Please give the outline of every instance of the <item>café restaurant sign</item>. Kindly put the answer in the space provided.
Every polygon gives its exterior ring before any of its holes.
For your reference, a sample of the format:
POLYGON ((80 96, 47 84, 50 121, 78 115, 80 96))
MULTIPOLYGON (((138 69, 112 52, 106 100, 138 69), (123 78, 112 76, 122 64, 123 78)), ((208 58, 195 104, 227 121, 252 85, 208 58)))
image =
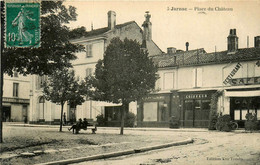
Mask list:
POLYGON ((233 76, 235 75, 242 65, 239 63, 237 63, 237 64, 233 70, 231 72, 226 78, 223 82, 223 84, 228 85, 226 84, 230 83, 230 81, 231 81, 233 76))
POLYGON ((256 84, 260 84, 260 77, 249 77, 247 78, 239 78, 230 80, 230 84, 233 85, 247 85, 256 84))

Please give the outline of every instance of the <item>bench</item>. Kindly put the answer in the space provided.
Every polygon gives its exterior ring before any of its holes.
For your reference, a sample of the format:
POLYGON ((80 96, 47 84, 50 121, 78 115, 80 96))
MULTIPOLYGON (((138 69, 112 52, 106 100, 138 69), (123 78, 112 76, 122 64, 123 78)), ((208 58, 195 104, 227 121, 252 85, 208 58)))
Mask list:
POLYGON ((54 119, 53 122, 54 125, 59 125, 60 123, 60 119, 54 119))
POLYGON ((97 128, 95 124, 89 123, 88 123, 87 127, 81 127, 80 129, 84 130, 88 130, 88 129, 92 130, 92 134, 97 134, 95 133, 97 130, 97 128))

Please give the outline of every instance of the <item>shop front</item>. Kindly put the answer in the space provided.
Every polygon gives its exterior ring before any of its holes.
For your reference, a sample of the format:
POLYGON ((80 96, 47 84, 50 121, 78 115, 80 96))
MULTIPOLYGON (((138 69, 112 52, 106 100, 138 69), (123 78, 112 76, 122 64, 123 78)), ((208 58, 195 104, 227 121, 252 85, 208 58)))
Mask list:
POLYGON ((210 111, 211 95, 217 90, 211 90, 207 91, 179 91, 181 104, 180 116, 180 122, 182 127, 192 127, 203 128, 207 128, 209 124, 209 117, 210 111))
POLYGON ((230 113, 231 119, 236 121, 239 125, 239 127, 244 127, 244 124, 246 120, 246 115, 247 113, 251 113, 256 114, 257 118, 257 120, 260 120, 260 88, 253 88, 249 89, 230 89, 225 92, 225 97, 229 97, 230 99, 230 113))
POLYGON ((137 109, 137 126, 140 127, 169 127, 169 119, 171 115, 171 93, 170 93, 162 94, 151 94, 143 100, 138 102, 137 109))

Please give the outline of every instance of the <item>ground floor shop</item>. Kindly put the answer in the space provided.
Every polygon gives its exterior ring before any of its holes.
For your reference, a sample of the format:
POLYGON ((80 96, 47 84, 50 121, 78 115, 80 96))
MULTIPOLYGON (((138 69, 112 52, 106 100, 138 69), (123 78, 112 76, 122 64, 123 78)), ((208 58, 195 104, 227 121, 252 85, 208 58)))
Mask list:
POLYGON ((211 101, 211 97, 214 92, 217 92, 214 90, 210 90, 208 91, 191 91, 179 92, 181 105, 180 114, 180 125, 183 127, 192 127, 203 128, 207 128, 209 124, 210 107, 211 101))
POLYGON ((3 97, 3 103, 2 107, 3 109, 2 116, 3 122, 27 122, 28 120, 28 115, 29 103, 29 99, 13 98, 11 98, 3 97))
POLYGON ((230 110, 229 108, 229 113, 231 117, 232 120, 236 121, 239 125, 239 127, 244 127, 244 124, 246 120, 246 114, 249 113, 255 114, 257 116, 257 120, 260 120, 260 88, 247 88, 243 87, 245 88, 232 89, 228 89, 225 91, 225 95, 224 97, 228 98, 229 104, 230 110))
POLYGON ((178 102, 178 97, 177 92, 170 92, 172 93, 152 94, 151 94, 147 97, 141 101, 138 102, 137 111, 137 126, 140 127, 169 127, 169 121, 172 115, 173 116, 177 117, 179 116, 178 111, 179 107, 178 102))
POLYGON ((180 127, 199 128, 208 128, 210 120, 210 112, 214 109, 212 104, 216 104, 216 110, 218 114, 226 114, 230 115, 231 119, 237 122, 240 128, 243 128, 246 118, 246 113, 251 113, 256 114, 258 120, 260 120, 260 87, 249 86, 243 85, 245 86, 233 86, 217 88, 205 88, 181 90, 176 91, 172 91, 168 93, 163 93, 151 94, 143 100, 138 102, 137 115, 137 126, 142 127, 169 127, 170 121, 173 116, 175 120, 179 120, 180 127), (213 99, 214 96, 217 99, 213 99), (216 100, 216 103, 213 101, 216 100))
POLYGON ((150 127, 169 127, 170 122, 171 118, 179 122, 179 126, 184 127, 196 127, 207 128, 209 123, 209 119, 210 107, 211 95, 216 91, 212 90, 213 91, 199 91, 201 92, 193 91, 183 91, 185 92, 177 91, 172 91, 166 94, 152 94, 139 103, 138 111, 138 126, 143 127, 141 126, 150 127))

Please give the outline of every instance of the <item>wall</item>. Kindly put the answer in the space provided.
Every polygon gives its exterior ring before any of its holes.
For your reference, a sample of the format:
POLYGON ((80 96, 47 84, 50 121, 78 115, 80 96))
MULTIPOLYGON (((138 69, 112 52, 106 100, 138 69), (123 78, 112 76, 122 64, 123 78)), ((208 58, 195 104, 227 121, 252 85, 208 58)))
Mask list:
MULTIPOLYGON (((181 67, 177 69, 173 68, 165 69, 160 69, 158 72, 160 78, 157 83, 157 85, 163 92, 164 88, 164 73, 168 73, 173 72, 175 80, 174 81, 174 87, 171 89, 185 89, 194 88, 194 83, 195 79, 194 74, 194 70, 197 68, 201 68, 202 72, 202 74, 201 79, 202 83, 200 87, 204 88, 215 87, 230 86, 230 84, 225 85, 222 83, 226 78, 232 71, 236 66, 238 62, 233 62, 235 63, 217 64, 211 65, 193 66, 181 67)), ((256 64, 257 61, 251 61, 247 62, 240 62, 241 66, 233 77, 234 79, 239 78, 255 77, 259 77, 260 75, 260 68, 256 64)), ((158 88, 157 86, 156 89, 158 88)))
POLYGON ((30 75, 26 76, 18 75, 18 77, 12 77, 5 74, 4 77, 3 95, 3 97, 13 97, 13 83, 19 83, 19 88, 18 97, 21 98, 25 99, 29 99, 30 81, 30 75))
MULTIPOLYGON (((120 28, 121 29, 115 29, 111 31, 113 32, 108 33, 107 36, 108 37, 106 42, 105 45, 108 46, 112 38, 117 37, 118 37, 122 40, 124 40, 126 38, 130 39, 135 40, 141 44, 142 44, 143 38, 142 30, 135 22, 130 24, 120 28)), ((147 47, 149 54, 149 56, 161 54, 162 53, 158 46, 152 41, 147 41, 147 47)))
MULTIPOLYGON (((6 74, 4 74, 3 94, 3 98, 7 98, 24 99, 29 99, 30 83, 30 75, 26 76, 20 75, 17 76, 19 77, 13 77, 9 76, 6 74), (19 84, 18 89, 18 97, 14 97, 13 94, 13 83, 17 83, 19 84)), ((26 103, 14 102, 5 102, 5 99, 3 102, 3 106, 10 107, 10 121, 18 122, 22 122, 24 121, 24 117, 27 113, 28 116, 28 112, 23 112, 23 106, 24 108, 25 106, 24 111, 25 111, 29 109, 29 105, 26 100, 26 103)))

